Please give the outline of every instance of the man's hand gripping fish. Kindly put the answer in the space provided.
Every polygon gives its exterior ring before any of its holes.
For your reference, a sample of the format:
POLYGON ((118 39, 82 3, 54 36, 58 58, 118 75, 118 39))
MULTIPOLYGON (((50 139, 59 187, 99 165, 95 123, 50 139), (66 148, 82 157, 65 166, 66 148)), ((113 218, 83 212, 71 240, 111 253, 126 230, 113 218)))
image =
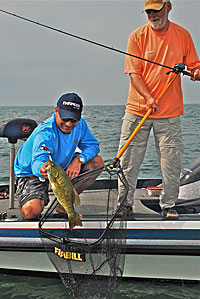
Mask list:
POLYGON ((82 226, 82 222, 80 220, 79 215, 75 212, 74 207, 74 205, 77 206, 80 204, 80 199, 78 194, 72 184, 71 181, 64 170, 58 165, 52 161, 50 160, 49 160, 46 165, 49 180, 52 187, 52 189, 58 201, 63 208, 64 208, 68 215, 69 225, 70 229, 73 229, 76 225, 78 226, 82 226))

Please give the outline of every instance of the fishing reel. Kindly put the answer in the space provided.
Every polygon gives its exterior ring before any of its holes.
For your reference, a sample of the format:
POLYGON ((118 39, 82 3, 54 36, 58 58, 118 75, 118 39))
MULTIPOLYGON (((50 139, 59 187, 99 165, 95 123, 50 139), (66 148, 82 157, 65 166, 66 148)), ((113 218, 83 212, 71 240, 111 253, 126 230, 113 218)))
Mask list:
POLYGON ((186 71, 185 70, 185 64, 181 63, 177 63, 173 68, 172 70, 167 72, 166 74, 168 75, 172 72, 177 74, 182 73, 184 75, 186 75, 192 77, 192 74, 190 72, 186 71))

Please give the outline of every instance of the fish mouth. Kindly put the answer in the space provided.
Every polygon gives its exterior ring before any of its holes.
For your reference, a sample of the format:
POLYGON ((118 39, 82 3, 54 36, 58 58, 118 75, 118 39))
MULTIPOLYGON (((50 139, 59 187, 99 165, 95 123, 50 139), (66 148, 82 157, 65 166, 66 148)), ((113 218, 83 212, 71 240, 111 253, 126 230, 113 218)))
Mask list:
POLYGON ((47 170, 51 162, 50 158, 46 163, 45 162, 44 168, 47 170))

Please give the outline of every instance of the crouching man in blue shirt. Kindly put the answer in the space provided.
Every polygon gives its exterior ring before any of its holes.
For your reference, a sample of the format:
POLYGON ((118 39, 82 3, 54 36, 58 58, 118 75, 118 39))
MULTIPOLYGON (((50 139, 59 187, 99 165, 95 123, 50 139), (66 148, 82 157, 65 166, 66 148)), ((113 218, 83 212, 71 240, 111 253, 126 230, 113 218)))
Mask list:
MULTIPOLYGON (((76 177, 79 173, 102 167, 104 163, 101 157, 97 155, 99 152, 99 143, 89 129, 85 121, 81 116, 83 105, 81 98, 76 93, 67 93, 60 97, 55 108, 55 113, 48 119, 44 123, 39 125, 33 132, 27 140, 21 147, 18 152, 15 161, 14 170, 17 177, 17 188, 16 195, 19 201, 19 205, 22 213, 26 219, 34 219, 39 217, 45 205, 49 204, 48 189, 48 180, 47 171, 44 164, 49 160, 49 151, 53 161, 66 170, 67 175, 71 178, 76 177), (81 150, 81 154, 74 154, 77 147, 81 150)), ((101 170, 94 175, 80 186, 76 187, 78 194, 85 189, 94 181, 101 171, 101 170)), ((59 212, 59 205, 56 210, 59 212)))

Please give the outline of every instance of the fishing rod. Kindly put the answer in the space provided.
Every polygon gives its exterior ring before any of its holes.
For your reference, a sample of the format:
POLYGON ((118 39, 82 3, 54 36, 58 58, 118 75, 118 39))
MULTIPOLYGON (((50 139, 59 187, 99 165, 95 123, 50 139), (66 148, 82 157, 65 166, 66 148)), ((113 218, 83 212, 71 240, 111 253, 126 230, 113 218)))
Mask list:
POLYGON ((184 70, 185 66, 184 64, 177 64, 173 67, 172 67, 158 63, 154 61, 137 56, 115 48, 90 40, 74 34, 70 33, 67 32, 57 28, 41 23, 25 17, 21 16, 5 10, 1 9, 0 8, 0 12, 7 14, 20 19, 37 25, 60 33, 86 42, 89 43, 93 44, 97 46, 105 48, 112 51, 139 59, 165 68, 172 70, 166 73, 168 74, 171 72, 179 73, 183 73, 183 75, 186 75, 191 77, 191 73, 184 70))

